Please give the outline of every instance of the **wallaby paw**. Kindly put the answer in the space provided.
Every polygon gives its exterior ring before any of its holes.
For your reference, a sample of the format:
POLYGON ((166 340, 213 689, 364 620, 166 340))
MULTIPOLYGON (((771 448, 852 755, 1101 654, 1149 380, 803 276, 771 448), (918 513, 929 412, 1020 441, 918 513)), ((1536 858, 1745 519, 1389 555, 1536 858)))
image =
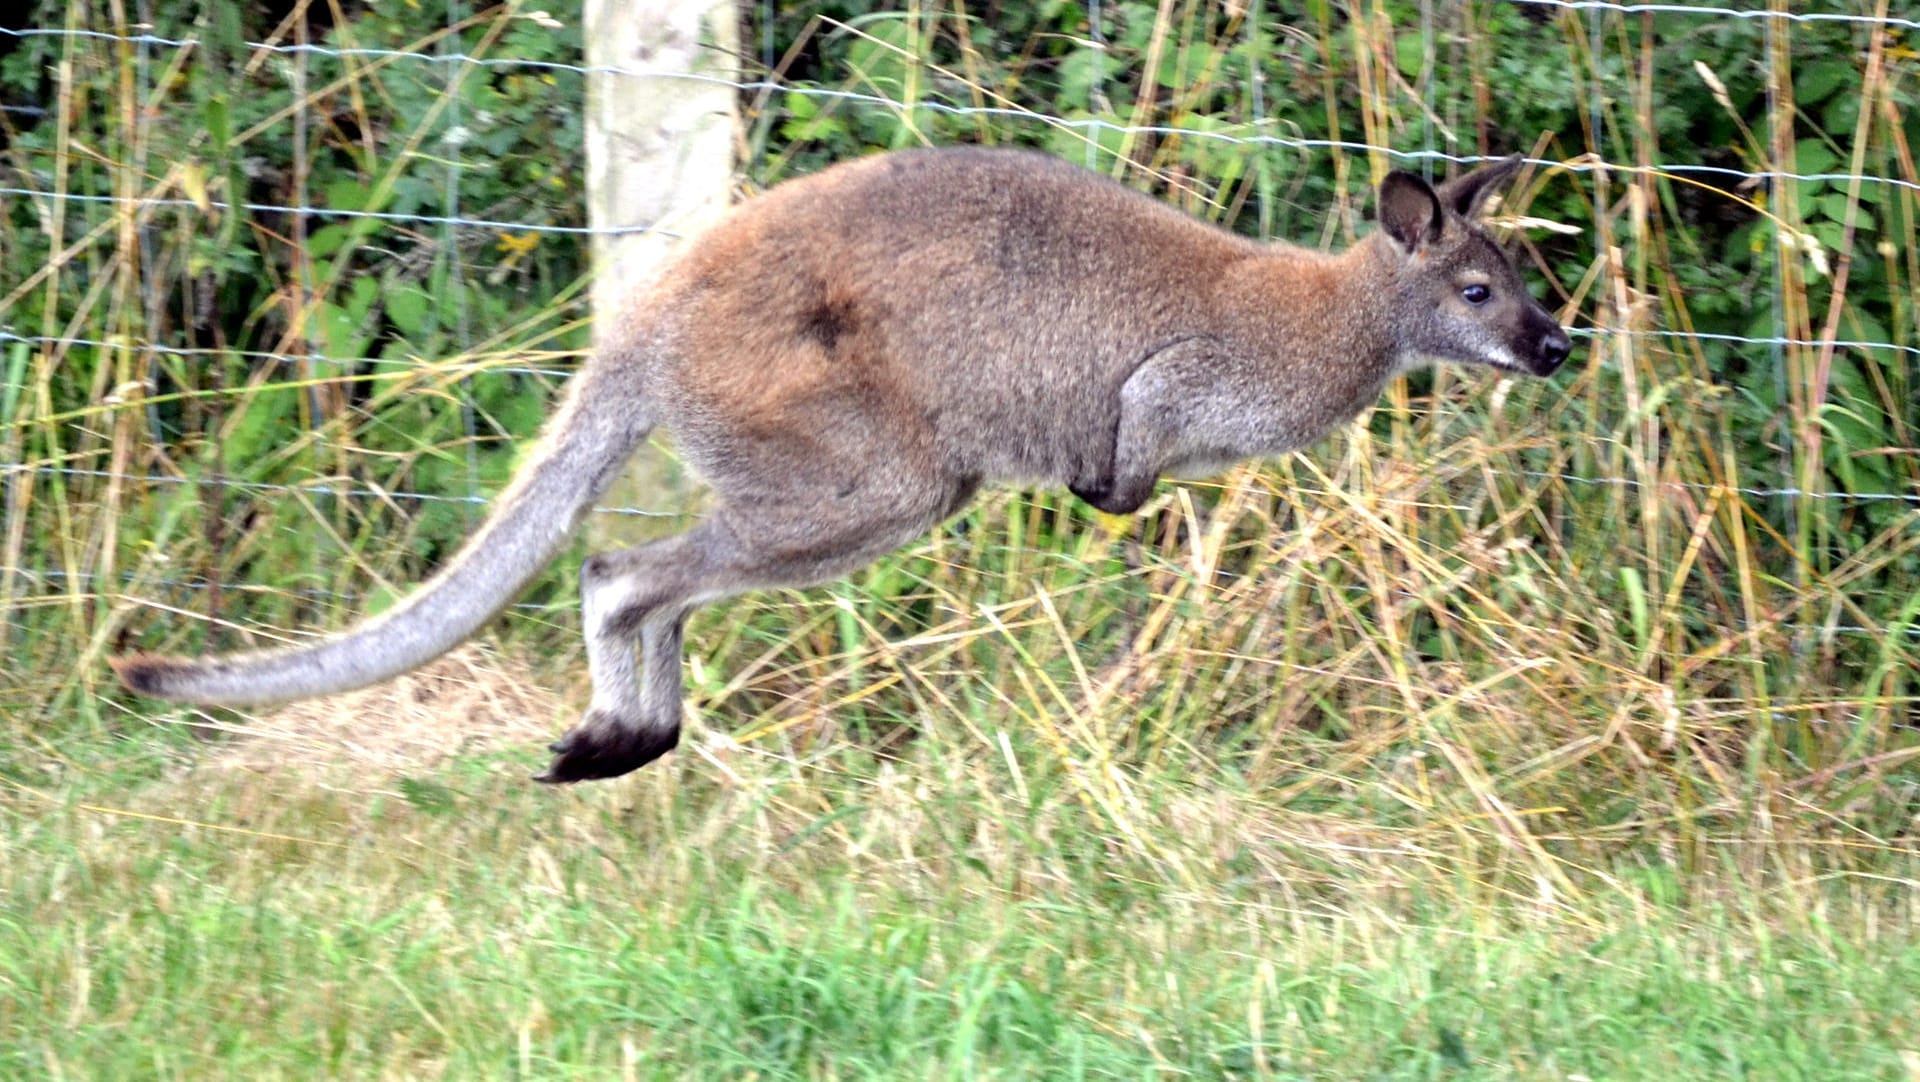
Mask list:
POLYGON ((547 772, 532 777, 535 782, 554 784, 618 777, 649 763, 676 747, 680 734, 679 725, 664 728, 624 721, 598 710, 590 710, 583 721, 549 746, 555 757, 547 772))

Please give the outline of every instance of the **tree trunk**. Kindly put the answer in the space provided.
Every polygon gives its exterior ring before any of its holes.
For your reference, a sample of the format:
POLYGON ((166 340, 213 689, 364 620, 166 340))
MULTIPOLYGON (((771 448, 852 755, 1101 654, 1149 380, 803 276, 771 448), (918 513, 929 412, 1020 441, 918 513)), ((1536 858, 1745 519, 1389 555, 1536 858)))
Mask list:
MULTIPOLYGON (((620 307, 652 281, 670 258, 681 237, 696 234, 729 204, 736 138, 735 85, 739 79, 739 31, 735 0, 586 0, 583 25, 587 63, 587 179, 595 274, 592 296, 596 344, 612 325, 620 307)), ((604 502, 611 506, 683 514, 691 509, 691 489, 676 461, 657 446, 644 449, 604 502)), ((588 524, 595 547, 630 544, 668 531, 673 520, 634 515, 597 515, 588 524)))

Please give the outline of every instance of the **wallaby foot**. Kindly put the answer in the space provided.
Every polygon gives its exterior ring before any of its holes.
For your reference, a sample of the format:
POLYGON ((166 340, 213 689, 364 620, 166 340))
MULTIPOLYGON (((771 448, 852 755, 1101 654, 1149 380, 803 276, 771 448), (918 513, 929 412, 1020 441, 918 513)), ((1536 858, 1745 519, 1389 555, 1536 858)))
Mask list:
POLYGON ((555 757, 547 772, 533 776, 536 782, 555 784, 618 777, 646 765, 678 746, 681 729, 677 723, 666 726, 654 726, 618 718, 597 709, 588 712, 583 721, 549 746, 555 757))

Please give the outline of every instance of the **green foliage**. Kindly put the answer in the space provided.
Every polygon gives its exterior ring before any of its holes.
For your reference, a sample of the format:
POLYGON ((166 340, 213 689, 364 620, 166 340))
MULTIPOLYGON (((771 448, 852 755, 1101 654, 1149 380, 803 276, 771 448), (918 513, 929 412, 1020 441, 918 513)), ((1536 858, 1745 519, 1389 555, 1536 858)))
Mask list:
MULTIPOLYGON (((500 477, 509 442, 535 429, 546 388, 514 375, 473 380, 355 432, 356 446, 334 443, 398 387, 433 378, 427 366, 502 336, 535 345, 566 317, 585 259, 576 235, 413 221, 417 216, 470 218, 538 226, 580 226, 578 75, 513 65, 495 67, 380 56, 386 50, 479 54, 531 61, 577 61, 578 26, 480 15, 435 44, 448 14, 416 5, 383 5, 355 12, 350 24, 315 28, 315 51, 254 55, 243 43, 267 38, 274 18, 242 6, 222 6, 208 19, 179 6, 163 11, 149 34, 203 42, 193 53, 153 45, 137 63, 192 59, 152 88, 147 121, 129 133, 111 108, 79 108, 72 133, 46 120, 10 129, 6 154, 14 171, 46 191, 63 171, 68 192, 167 197, 141 229, 141 275, 117 312, 102 313, 88 274, 57 274, 53 289, 22 291, 3 317, 16 335, 104 316, 101 330, 188 352, 144 357, 155 398, 146 413, 152 440, 215 474, 238 468, 258 483, 297 483, 316 473, 395 490, 415 488, 420 455, 462 462, 426 492, 462 492, 500 477), (69 148, 84 143, 102 152, 76 157, 69 148), (280 208, 316 207, 301 220, 280 208), (140 175, 120 164, 154 162, 140 175), (477 440, 476 474, 465 447, 477 440)), ((125 257, 94 203, 9 200, 5 234, 11 268, 46 266, 52 253, 43 214, 64 213, 66 238, 90 237, 74 267, 125 257)), ((61 57, 60 37, 25 37, 0 64, 0 94, 53 106, 43 74, 61 57)), ((244 564, 198 570, 206 578, 304 566, 323 580, 333 559, 311 549, 295 527, 260 539, 244 564)), ((53 412, 84 410, 98 392, 94 371, 63 365, 47 383, 53 412)), ((80 52, 77 82, 63 91, 76 103, 113 94, 113 51, 80 52)), ((465 532, 466 516, 435 513, 413 524, 414 552, 441 555, 465 532)), ((80 28, 119 32, 107 11, 72 10, 80 28)), ((62 26, 62 5, 41 3, 35 25, 62 26)), ((24 449, 36 459, 60 453, 42 438, 24 449)), ((541 344, 577 348, 583 337, 572 331, 541 344)), ((271 619, 306 618, 284 608, 271 619)))

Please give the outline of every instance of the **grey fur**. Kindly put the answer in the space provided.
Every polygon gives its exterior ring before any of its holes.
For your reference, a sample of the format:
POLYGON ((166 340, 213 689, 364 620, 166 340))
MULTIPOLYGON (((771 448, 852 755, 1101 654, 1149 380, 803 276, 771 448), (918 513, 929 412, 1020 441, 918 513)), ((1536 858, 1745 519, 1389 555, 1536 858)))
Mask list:
POLYGON ((588 558, 580 581, 594 695, 585 719, 558 742, 545 782, 607 777, 633 770, 675 746, 680 728, 682 629, 692 607, 752 589, 826 582, 870 562, 963 508, 984 481, 1062 484, 1104 511, 1135 511, 1163 475, 1187 476, 1302 447, 1358 414, 1393 376, 1432 359, 1548 375, 1567 357, 1569 339, 1474 219, 1519 161, 1499 162, 1433 189, 1413 174, 1392 173, 1381 186, 1381 229, 1340 256, 1248 241, 1059 160, 1024 152, 957 149, 877 155, 781 186, 737 208, 687 250, 661 282, 626 313, 609 349, 585 368, 532 460, 450 565, 394 611, 312 646, 201 659, 138 656, 114 660, 127 685, 145 694, 205 703, 269 701, 349 690, 415 667, 471 635, 545 565, 654 422, 665 425, 718 498, 710 518, 683 535, 588 558))

